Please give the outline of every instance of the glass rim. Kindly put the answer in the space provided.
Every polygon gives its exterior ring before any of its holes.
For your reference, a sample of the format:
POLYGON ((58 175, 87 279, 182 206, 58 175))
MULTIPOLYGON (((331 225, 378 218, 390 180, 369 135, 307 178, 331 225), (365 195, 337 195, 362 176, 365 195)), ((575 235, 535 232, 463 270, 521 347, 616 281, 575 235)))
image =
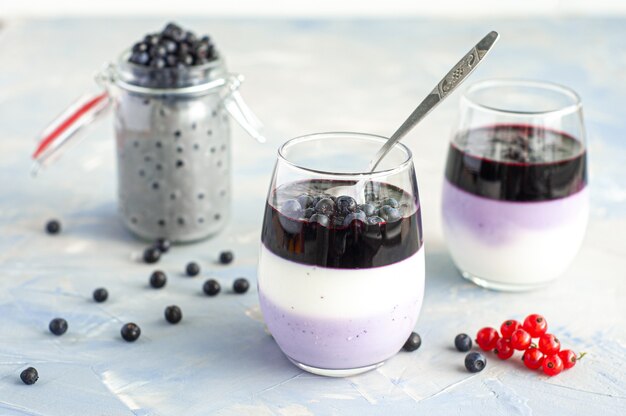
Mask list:
POLYGON ((582 106, 582 102, 580 96, 572 89, 560 84, 548 81, 543 81, 527 79, 509 78, 495 78, 475 82, 466 88, 461 98, 464 104, 483 110, 499 114, 533 117, 538 116, 575 113, 581 110, 582 106), (501 108, 483 104, 471 96, 474 93, 481 90, 498 88, 499 87, 532 87, 549 91, 556 92, 569 99, 570 103, 554 109, 531 111, 524 111, 501 108))
POLYGON ((279 147, 277 152, 279 160, 295 168, 311 173, 341 177, 371 177, 395 174, 404 170, 411 165, 413 158, 411 150, 404 144, 399 142, 395 144, 393 148, 399 147, 404 153, 405 157, 403 161, 390 168, 384 169, 376 169, 372 171, 338 172, 310 168, 294 162, 288 159, 286 152, 290 147, 315 140, 323 140, 353 137, 379 142, 382 146, 389 139, 383 136, 374 134, 357 132, 339 131, 337 132, 329 132, 313 133, 295 137, 285 142, 279 147))

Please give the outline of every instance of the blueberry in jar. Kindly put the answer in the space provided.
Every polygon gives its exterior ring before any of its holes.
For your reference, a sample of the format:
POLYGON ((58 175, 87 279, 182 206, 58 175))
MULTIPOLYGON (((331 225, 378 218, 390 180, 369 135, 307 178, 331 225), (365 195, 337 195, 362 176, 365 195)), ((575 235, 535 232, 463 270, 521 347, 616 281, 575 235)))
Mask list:
POLYGON ((364 212, 366 216, 370 217, 375 215, 376 211, 376 209, 374 206, 374 205, 367 203, 359 205, 358 204, 358 209, 364 212))
POLYGON ((164 313, 165 318, 168 322, 172 324, 176 324, 180 322, 182 319, 182 313, 181 309, 177 306, 176 305, 172 305, 167 307, 166 306, 164 313))
POLYGON ((200 272, 200 267, 197 263, 193 262, 191 262, 186 265, 186 269, 185 270, 187 275, 191 277, 193 277, 199 274, 200 272))
POLYGON ((242 294, 248 291, 249 287, 249 283, 247 279, 243 278, 239 278, 234 281, 233 285, 233 289, 235 293, 242 294))
POLYGON ((281 212, 288 217, 296 219, 300 217, 303 212, 302 207, 298 201, 294 199, 289 199, 284 202, 281 207, 281 212))
POLYGON ((210 296, 214 296, 218 294, 221 290, 221 287, 219 283, 214 279, 208 279, 203 285, 203 290, 206 295, 210 296))
POLYGON ((62 335, 67 331, 68 327, 67 321, 65 319, 61 318, 54 318, 49 324, 49 329, 51 333, 58 336, 62 335))
POLYGON ((381 205, 385 205, 389 206, 393 208, 398 208, 399 206, 399 204, 397 200, 393 198, 385 198, 381 203, 381 205))
POLYGON ((346 226, 350 225, 353 221, 359 221, 363 223, 367 222, 367 217, 363 211, 358 211, 350 213, 343 218, 342 226, 346 226))
POLYGON ((313 206, 314 201, 313 197, 307 194, 301 194, 301 195, 296 198, 296 199, 300 204, 303 209, 307 209, 313 206))
POLYGON ((150 286, 157 289, 161 288, 165 286, 167 281, 167 277, 165 273, 163 271, 157 270, 152 273, 149 280, 150 286))
POLYGON ((140 327, 134 323, 125 323, 121 329, 121 335, 124 340, 128 342, 134 342, 140 337, 141 331, 140 327))
POLYGON ((343 195, 338 197, 337 197, 335 202, 337 211, 339 215, 346 216, 353 212, 355 212, 357 208, 357 204, 354 198, 349 196, 343 195))
POLYGON ((402 217, 399 210, 388 205, 385 205, 380 208, 378 212, 378 216, 387 222, 392 222, 400 220, 402 217))
POLYGON ((324 227, 328 227, 330 223, 330 221, 329 217, 323 214, 314 214, 309 218, 309 222, 319 224, 319 225, 324 227))
POLYGON ((100 303, 105 302, 108 298, 108 291, 104 288, 96 288, 93 293, 93 297, 94 301, 100 303))
POLYGON ((315 207, 316 213, 326 215, 324 216, 329 216, 333 214, 335 209, 335 203, 332 199, 328 198, 322 198, 316 203, 315 207))
POLYGON ((36 369, 32 367, 29 367, 24 370, 20 373, 20 378, 24 384, 29 385, 36 383, 39 377, 36 369))
POLYGON ((372 225, 377 225, 382 223, 385 222, 381 217, 376 216, 372 216, 367 218, 367 224, 372 225))

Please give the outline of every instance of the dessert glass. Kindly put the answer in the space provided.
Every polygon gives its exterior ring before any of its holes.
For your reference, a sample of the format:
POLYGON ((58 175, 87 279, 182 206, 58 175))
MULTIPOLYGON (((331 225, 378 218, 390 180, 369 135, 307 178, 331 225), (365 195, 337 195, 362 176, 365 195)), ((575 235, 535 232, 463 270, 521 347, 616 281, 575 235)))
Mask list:
POLYGON ((442 211, 445 238, 454 262, 464 277, 481 286, 493 289, 514 291, 534 289, 547 284, 563 274, 578 252, 585 233, 589 208, 587 180, 585 133, 580 99, 574 91, 552 83, 515 80, 490 80, 477 83, 470 87, 461 100, 461 113, 459 126, 450 143, 444 181, 442 211))
POLYGON ((348 376, 376 368, 399 351, 414 328, 422 304, 424 285, 424 254, 418 189, 410 150, 401 143, 395 146, 376 171, 366 172, 369 160, 387 139, 383 137, 357 133, 320 133, 291 139, 280 148, 266 203, 258 271, 258 291, 265 323, 282 351, 295 365, 309 372, 329 376, 348 376))

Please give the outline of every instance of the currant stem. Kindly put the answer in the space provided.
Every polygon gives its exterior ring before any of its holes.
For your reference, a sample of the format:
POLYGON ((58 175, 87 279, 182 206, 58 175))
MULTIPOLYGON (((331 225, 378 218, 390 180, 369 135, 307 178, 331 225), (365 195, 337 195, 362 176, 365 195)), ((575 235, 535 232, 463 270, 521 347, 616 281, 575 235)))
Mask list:
POLYGON ((577 358, 576 356, 576 361, 580 361, 586 354, 587 356, 587 352, 581 352, 577 358))

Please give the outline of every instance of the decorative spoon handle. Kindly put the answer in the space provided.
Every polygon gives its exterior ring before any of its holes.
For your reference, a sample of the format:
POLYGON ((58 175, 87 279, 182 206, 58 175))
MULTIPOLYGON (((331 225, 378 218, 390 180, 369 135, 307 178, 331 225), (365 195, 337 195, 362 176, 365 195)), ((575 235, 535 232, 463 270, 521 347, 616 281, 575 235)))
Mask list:
POLYGON ((483 59, 500 36, 497 32, 491 31, 466 54, 446 75, 436 86, 433 90, 417 107, 406 120, 390 138, 379 150, 375 156, 370 162, 370 171, 373 171, 396 143, 400 140, 420 121, 449 94, 468 77, 470 73, 474 70, 483 59))

